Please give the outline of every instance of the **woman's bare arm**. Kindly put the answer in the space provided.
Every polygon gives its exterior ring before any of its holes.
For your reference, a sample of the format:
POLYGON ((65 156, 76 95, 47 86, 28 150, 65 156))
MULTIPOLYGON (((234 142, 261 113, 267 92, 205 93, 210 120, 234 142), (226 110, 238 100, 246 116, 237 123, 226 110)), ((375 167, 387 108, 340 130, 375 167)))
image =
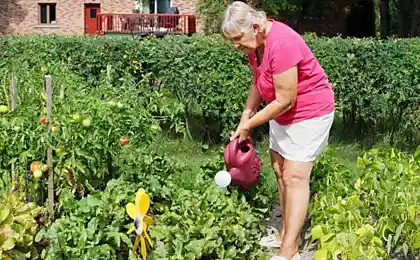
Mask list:
POLYGON ((252 81, 250 86, 247 100, 245 104, 243 114, 242 112, 241 122, 245 122, 256 114, 256 112, 262 100, 255 85, 255 78, 253 75, 252 80, 252 81))
POLYGON ((259 126, 269 121, 270 120, 274 119, 294 106, 296 100, 298 84, 298 78, 297 67, 295 66, 290 69, 284 72, 274 75, 273 78, 275 91, 275 95, 276 99, 256 114, 250 120, 246 122, 246 128, 250 130, 259 126))

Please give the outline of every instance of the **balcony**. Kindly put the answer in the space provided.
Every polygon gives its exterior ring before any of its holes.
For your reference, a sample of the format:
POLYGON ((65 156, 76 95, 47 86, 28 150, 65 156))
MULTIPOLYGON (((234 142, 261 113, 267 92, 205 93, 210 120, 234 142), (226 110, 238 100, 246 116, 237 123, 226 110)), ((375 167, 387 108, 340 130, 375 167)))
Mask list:
POLYGON ((173 14, 141 14, 137 13, 129 14, 109 14, 103 13, 98 15, 97 22, 98 34, 102 35, 111 34, 128 34, 144 36, 151 35, 161 36, 168 35, 190 35, 196 32, 196 19, 195 15, 173 14))

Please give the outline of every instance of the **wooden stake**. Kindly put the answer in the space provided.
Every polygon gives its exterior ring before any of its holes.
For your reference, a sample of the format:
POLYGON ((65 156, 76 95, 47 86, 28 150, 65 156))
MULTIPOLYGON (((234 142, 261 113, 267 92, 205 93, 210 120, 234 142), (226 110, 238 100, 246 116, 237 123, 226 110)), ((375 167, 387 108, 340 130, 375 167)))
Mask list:
POLYGON ((111 85, 111 70, 112 66, 109 64, 107 64, 107 84, 110 85, 111 85))
POLYGON ((15 167, 15 163, 12 163, 11 168, 11 174, 12 184, 14 184, 15 179, 16 181, 15 167))
POLYGON ((63 85, 61 85, 60 92, 60 98, 62 101, 65 97, 65 89, 63 85))
POLYGON ((12 112, 16 109, 17 101, 17 77, 15 76, 12 77, 11 88, 11 112, 12 112))
MULTIPOLYGON (((52 148, 48 147, 47 155, 48 177, 48 215, 50 223, 52 223, 54 218, 54 195, 53 172, 53 165, 52 148)), ((53 91, 52 90, 52 78, 50 74, 45 76, 46 87, 47 103, 46 102, 47 107, 47 111, 48 133, 48 138, 51 142, 52 133, 51 135, 52 129, 52 102, 53 104, 52 95, 53 91)))

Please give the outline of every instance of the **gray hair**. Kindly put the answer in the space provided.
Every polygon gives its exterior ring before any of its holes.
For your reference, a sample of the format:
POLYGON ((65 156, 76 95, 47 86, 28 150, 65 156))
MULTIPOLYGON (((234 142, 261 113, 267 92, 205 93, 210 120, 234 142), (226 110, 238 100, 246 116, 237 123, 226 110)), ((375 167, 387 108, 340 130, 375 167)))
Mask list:
POLYGON ((236 30, 243 32, 252 30, 253 25, 256 24, 262 29, 263 29, 267 19, 266 13, 262 11, 258 11, 253 8, 245 3, 239 1, 235 1, 227 7, 227 8, 224 12, 224 16, 221 30, 225 34, 229 34, 236 30))

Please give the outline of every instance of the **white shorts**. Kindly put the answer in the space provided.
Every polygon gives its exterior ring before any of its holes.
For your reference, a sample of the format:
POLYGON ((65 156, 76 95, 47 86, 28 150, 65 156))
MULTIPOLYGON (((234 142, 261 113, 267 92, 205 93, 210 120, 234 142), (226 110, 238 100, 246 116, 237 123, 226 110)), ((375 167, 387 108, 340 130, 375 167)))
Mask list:
POLYGON ((274 120, 269 121, 270 130, 269 133, 269 148, 272 150, 277 152, 286 159, 289 160, 304 162, 309 162, 314 161, 328 144, 329 134, 334 118, 334 112, 333 112, 324 116, 306 120, 289 125, 281 125, 274 120))

